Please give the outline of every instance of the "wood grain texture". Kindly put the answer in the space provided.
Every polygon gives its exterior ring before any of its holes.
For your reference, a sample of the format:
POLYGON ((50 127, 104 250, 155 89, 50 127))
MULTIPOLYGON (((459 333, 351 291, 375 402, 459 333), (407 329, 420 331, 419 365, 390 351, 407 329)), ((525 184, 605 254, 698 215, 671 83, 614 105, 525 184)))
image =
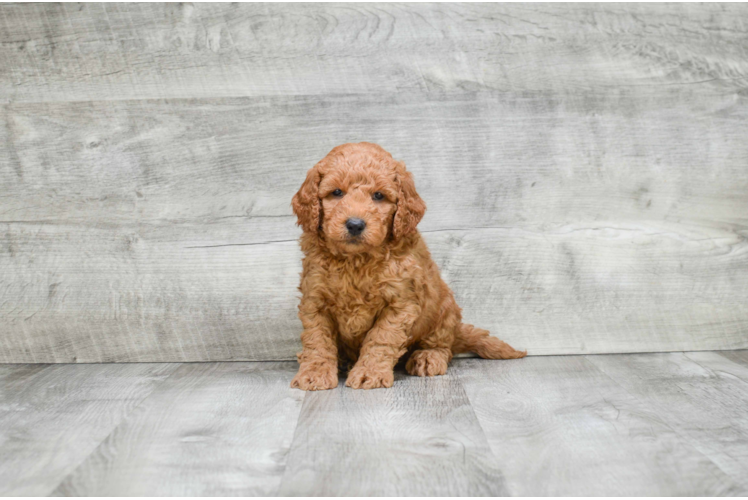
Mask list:
POLYGON ((499 362, 473 359, 456 360, 454 364, 497 461, 496 466, 502 470, 511 494, 522 496, 599 496, 724 495, 745 494, 745 490, 673 429, 649 404, 638 400, 582 356, 528 358, 524 360, 499 362))
POLYGON ((713 462, 743 488, 743 496, 748 489, 748 421, 746 410, 748 406, 748 367, 713 352, 692 352, 644 355, 589 357, 590 361, 612 378, 632 395, 656 410, 663 420, 695 448, 713 462))
POLYGON ((3 191, 1 221, 9 223, 67 223, 84 226, 254 223, 252 234, 242 234, 241 243, 296 238, 289 202, 309 169, 337 144, 366 140, 379 143, 408 165, 429 206, 422 230, 542 223, 609 223, 623 221, 693 221, 745 232, 748 178, 743 140, 748 131, 748 100, 737 94, 702 93, 693 89, 642 91, 622 89, 615 92, 601 90, 574 94, 477 92, 465 95, 433 95, 403 92, 395 95, 280 97, 72 103, 12 103, 3 107, 0 139, 8 148, 0 166, 3 191))
POLYGON ((274 494, 278 487, 300 409, 304 392, 290 389, 289 385, 297 367, 295 363, 231 363, 185 364, 180 367, 82 463, 60 484, 53 494, 67 496, 249 496, 274 494))
POLYGON ((346 388, 343 379, 336 390, 308 393, 305 399, 279 494, 285 496, 493 496, 506 494, 503 478, 485 442, 485 437, 474 415, 461 384, 451 373, 441 377, 420 378, 397 373, 394 385, 391 389, 365 391, 346 388))
POLYGON ((695 85, 713 91, 744 90, 748 81, 748 62, 745 56, 748 10, 744 4, 663 5, 579 4, 326 4, 96 4, 3 4, 0 10, 0 63, 4 88, 2 98, 6 101, 33 101, 96 100, 275 95, 314 95, 397 92, 404 90, 459 93, 480 90, 518 91, 611 89, 695 85))
POLYGON ((0 365, 0 487, 0 494, 4 496, 42 496, 50 494, 63 478, 77 467, 122 420, 161 382, 178 367, 174 364, 109 364, 105 365, 20 365, 14 366, 0 365))
POLYGON ((748 295, 748 133, 746 4, 671 5, 407 4, 194 4, 1 4, 0 15, 0 145, 0 261, 0 362, 194 361, 292 359, 300 347, 296 303, 300 254, 294 242, 298 235, 289 204, 307 169, 338 143, 365 140, 377 142, 407 163, 429 208, 421 227, 468 320, 535 354, 748 348, 748 312, 741 299, 748 295))

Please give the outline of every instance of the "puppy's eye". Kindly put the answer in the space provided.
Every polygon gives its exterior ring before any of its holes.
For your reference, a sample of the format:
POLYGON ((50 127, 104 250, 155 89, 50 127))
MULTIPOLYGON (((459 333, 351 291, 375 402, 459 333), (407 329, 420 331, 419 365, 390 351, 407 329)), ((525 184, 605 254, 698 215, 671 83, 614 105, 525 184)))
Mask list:
POLYGON ((340 189, 335 189, 331 194, 336 197, 341 197, 343 194, 342 190, 340 189))
POLYGON ((379 201, 380 201, 384 199, 384 195, 380 192, 375 192, 372 197, 373 197, 374 200, 379 201))

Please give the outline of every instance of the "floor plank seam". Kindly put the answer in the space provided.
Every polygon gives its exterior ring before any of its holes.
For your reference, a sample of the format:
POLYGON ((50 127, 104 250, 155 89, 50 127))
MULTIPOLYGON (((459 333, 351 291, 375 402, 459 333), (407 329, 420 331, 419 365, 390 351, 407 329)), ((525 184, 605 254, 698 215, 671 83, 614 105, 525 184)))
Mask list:
MULTIPOLYGON (((294 432, 287 451, 284 458, 283 473, 276 490, 272 495, 276 497, 280 496, 280 492, 284 485, 288 463, 288 459, 294 447, 299 431, 299 420, 304 411, 305 406, 307 403, 307 397, 311 394, 307 391, 304 391, 303 398, 296 418, 296 422, 294 428, 294 432)), ((294 391, 299 389, 290 389, 294 391)))
MULTIPOLYGON (((742 377, 733 373, 723 370, 716 371, 713 369, 706 367, 697 361, 687 355, 687 353, 684 353, 685 357, 694 363, 718 377, 720 373, 724 373, 729 375, 733 377, 745 385, 748 390, 748 380, 746 380, 742 377)), ((732 363, 737 363, 733 360, 726 356, 723 356, 720 352, 716 352, 720 357, 732 363)))
MULTIPOLYGON (((477 426, 480 430, 483 440, 494 463, 498 463, 499 461, 497 456, 496 456, 485 429, 484 429, 480 419, 475 411, 474 403, 471 399, 468 391, 466 389, 462 377, 461 369, 450 362, 450 369, 455 371, 456 375, 456 379, 459 383, 459 385, 462 390, 469 405, 470 411, 473 416, 477 426)), ((511 491, 508 490, 508 485, 505 477, 504 480, 504 487, 506 491, 506 496, 514 496, 511 491)))
MULTIPOLYGON (((682 442, 690 447, 697 453, 711 463, 728 477, 736 481, 736 485, 742 485, 742 482, 732 474, 725 470, 708 455, 701 448, 697 442, 681 432, 672 425, 667 418, 663 415, 662 410, 659 406, 642 399, 630 391, 602 368, 589 360, 586 354, 584 360, 610 379, 624 391, 632 397, 641 403, 644 407, 649 409, 657 415, 661 423, 668 428, 679 437, 682 442)), ((684 350, 681 354, 685 354, 684 350)))
POLYGON ((278 495, 368 496, 425 494, 429 492, 456 495, 506 494, 506 479, 496 464, 498 460, 486 442, 485 430, 479 424, 462 382, 454 367, 443 377, 413 377, 398 369, 394 386, 388 389, 356 390, 345 387, 342 378, 335 390, 307 393, 298 420, 278 495), (356 480, 356 473, 364 475, 356 480))
POLYGON ((104 436, 100 439, 98 444, 92 449, 90 453, 82 458, 69 473, 64 476, 52 489, 45 494, 45 496, 52 496, 57 489, 71 477, 75 475, 78 470, 99 448, 122 424, 126 422, 129 417, 136 413, 161 385, 174 376, 180 366, 185 363, 165 363, 168 365, 175 365, 171 373, 158 382, 154 384, 151 390, 133 406, 131 410, 122 416, 115 426, 104 436))

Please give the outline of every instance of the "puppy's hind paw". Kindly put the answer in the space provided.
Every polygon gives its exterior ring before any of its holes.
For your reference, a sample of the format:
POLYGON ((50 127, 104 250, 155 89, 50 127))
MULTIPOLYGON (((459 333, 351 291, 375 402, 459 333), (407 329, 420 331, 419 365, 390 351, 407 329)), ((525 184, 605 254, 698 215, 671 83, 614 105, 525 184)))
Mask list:
POLYGON ((406 370, 409 374, 422 377, 443 375, 447 372, 448 366, 448 353, 446 356, 441 350, 431 349, 415 350, 411 355, 406 365, 406 370))

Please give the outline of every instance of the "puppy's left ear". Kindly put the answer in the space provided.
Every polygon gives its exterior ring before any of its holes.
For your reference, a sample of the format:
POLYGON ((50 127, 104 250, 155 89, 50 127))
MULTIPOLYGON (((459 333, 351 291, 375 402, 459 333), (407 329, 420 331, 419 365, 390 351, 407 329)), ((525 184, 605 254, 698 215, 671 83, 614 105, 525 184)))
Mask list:
POLYGON ((318 195, 318 189, 321 178, 319 168, 319 163, 308 171, 306 179, 299 190, 294 196, 292 200, 293 213, 297 216, 297 224, 302 227, 305 232, 309 232, 316 233, 320 225, 321 205, 318 195))
POLYGON ((399 185, 398 199, 393 224, 393 235, 396 240, 414 232, 417 225, 425 214, 426 208, 425 202, 421 198, 416 191, 414 181, 411 173, 405 170, 405 166, 401 164, 402 168, 399 168, 397 174, 397 181, 399 185))

